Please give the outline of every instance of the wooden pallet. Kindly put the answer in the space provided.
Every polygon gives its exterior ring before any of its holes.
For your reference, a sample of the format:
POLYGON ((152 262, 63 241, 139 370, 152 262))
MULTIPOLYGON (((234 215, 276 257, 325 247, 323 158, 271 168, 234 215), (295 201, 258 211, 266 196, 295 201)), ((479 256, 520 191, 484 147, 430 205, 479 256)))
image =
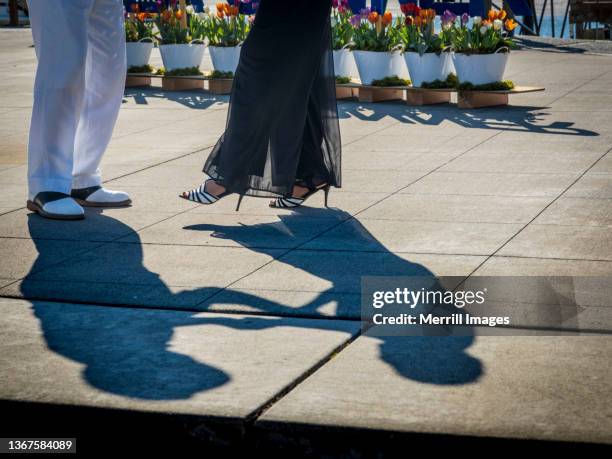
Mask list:
POLYGON ((542 91, 546 89, 542 87, 524 87, 518 86, 511 90, 496 90, 486 91, 470 90, 458 91, 458 107, 466 109, 478 108, 508 105, 510 95, 542 91))

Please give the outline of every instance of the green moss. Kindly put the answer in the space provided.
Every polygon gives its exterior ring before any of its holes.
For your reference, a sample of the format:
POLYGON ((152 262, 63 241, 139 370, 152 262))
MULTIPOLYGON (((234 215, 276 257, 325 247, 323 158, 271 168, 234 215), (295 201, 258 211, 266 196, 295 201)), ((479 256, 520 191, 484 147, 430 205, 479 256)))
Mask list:
POLYGON ((374 86, 384 87, 401 86, 410 86, 410 81, 406 79, 403 79, 395 75, 391 76, 378 80, 373 80, 371 85, 374 86))
POLYGON ((430 89, 453 89, 457 87, 459 83, 457 78, 454 73, 450 73, 445 80, 441 80, 437 79, 431 82, 424 82, 421 84, 421 88, 430 89))
POLYGON ((214 79, 231 79, 234 77, 234 73, 231 71, 223 72, 225 71, 213 70, 208 76, 209 78, 214 79))
POLYGON ((515 86, 513 82, 509 80, 505 80, 503 81, 490 83, 478 85, 475 85, 469 82, 460 83, 457 87, 458 90, 467 91, 467 90, 484 91, 512 90, 515 86))
POLYGON ((156 71, 156 75, 173 76, 199 76, 203 75, 203 74, 198 67, 192 67, 186 68, 176 69, 169 71, 164 70, 166 69, 161 68, 156 71))
POLYGON ((336 76, 336 83, 339 84, 346 84, 351 83, 351 78, 347 76, 336 76))
POLYGON ((509 90, 514 89, 515 86, 513 82, 509 80, 479 85, 475 85, 469 82, 460 83, 456 75, 452 73, 448 75, 447 80, 437 80, 430 82, 423 82, 420 88, 429 89, 453 89, 465 91, 469 90, 484 91, 490 91, 509 90))
POLYGON ((127 73, 136 73, 149 74, 154 72, 154 71, 153 67, 147 64, 148 65, 140 66, 132 66, 128 68, 127 73))

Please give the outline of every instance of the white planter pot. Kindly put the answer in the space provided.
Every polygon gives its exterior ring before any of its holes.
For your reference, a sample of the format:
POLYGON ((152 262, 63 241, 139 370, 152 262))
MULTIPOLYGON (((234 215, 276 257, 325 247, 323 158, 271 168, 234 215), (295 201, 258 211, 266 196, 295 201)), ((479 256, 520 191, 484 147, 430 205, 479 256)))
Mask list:
POLYGON ((345 77, 358 78, 359 76, 355 62, 353 54, 349 49, 340 49, 333 51, 334 68, 334 72, 336 76, 341 76, 345 77))
POLYGON ((194 44, 180 44, 160 45, 159 47, 164 67, 166 71, 200 66, 203 56, 205 46, 202 44, 194 44))
POLYGON ((222 47, 210 46, 208 47, 214 70, 225 72, 231 71, 235 74, 238 64, 241 50, 241 46, 229 47, 222 47))
POLYGON ((409 79, 408 71, 403 58, 399 52, 384 52, 362 51, 353 51, 353 53, 361 82, 366 85, 370 85, 373 80, 378 80, 390 76, 397 76, 405 79, 409 79))
POLYGON ((486 54, 472 54, 470 55, 457 53, 453 55, 453 61, 457 74, 458 79, 461 83, 468 82, 476 85, 502 81, 509 54, 509 52, 504 53, 486 54))
POLYGON ((152 42, 130 42, 126 43, 126 49, 127 65, 128 69, 131 67, 139 67, 147 65, 149 62, 151 52, 154 46, 152 42))
POLYGON ((426 53, 421 56, 416 52, 406 52, 403 55, 411 77, 412 85, 419 88, 423 82, 431 82, 437 80, 446 80, 449 74, 453 72, 453 67, 451 53, 447 52, 443 52, 439 54, 433 53, 426 53))

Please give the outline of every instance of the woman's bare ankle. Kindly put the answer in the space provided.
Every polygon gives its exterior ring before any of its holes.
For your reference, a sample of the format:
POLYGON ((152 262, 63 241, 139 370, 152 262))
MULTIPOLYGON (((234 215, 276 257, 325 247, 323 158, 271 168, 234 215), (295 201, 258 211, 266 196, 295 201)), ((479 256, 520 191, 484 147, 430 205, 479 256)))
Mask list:
POLYGON ((206 191, 211 194, 215 196, 219 196, 225 192, 226 188, 220 184, 213 180, 210 180, 206 185, 206 191))

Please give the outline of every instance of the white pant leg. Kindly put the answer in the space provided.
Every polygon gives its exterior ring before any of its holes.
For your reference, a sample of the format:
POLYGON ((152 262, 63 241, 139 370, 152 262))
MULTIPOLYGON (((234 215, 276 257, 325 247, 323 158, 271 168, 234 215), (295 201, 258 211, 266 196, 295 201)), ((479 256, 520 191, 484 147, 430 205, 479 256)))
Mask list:
POLYGON ((126 54, 123 9, 122 0, 94 0, 88 23, 88 38, 89 42, 85 74, 85 99, 76 134, 74 146, 73 188, 84 188, 99 185, 101 181, 99 165, 110 140, 121 104, 124 90, 126 71, 126 54))
POLYGON ((72 181, 74 139, 84 94, 85 65, 87 52, 87 21, 93 0, 29 0, 30 19, 38 62, 34 90, 34 100, 28 150, 29 195, 32 199, 39 191, 56 191, 70 193, 72 181))

